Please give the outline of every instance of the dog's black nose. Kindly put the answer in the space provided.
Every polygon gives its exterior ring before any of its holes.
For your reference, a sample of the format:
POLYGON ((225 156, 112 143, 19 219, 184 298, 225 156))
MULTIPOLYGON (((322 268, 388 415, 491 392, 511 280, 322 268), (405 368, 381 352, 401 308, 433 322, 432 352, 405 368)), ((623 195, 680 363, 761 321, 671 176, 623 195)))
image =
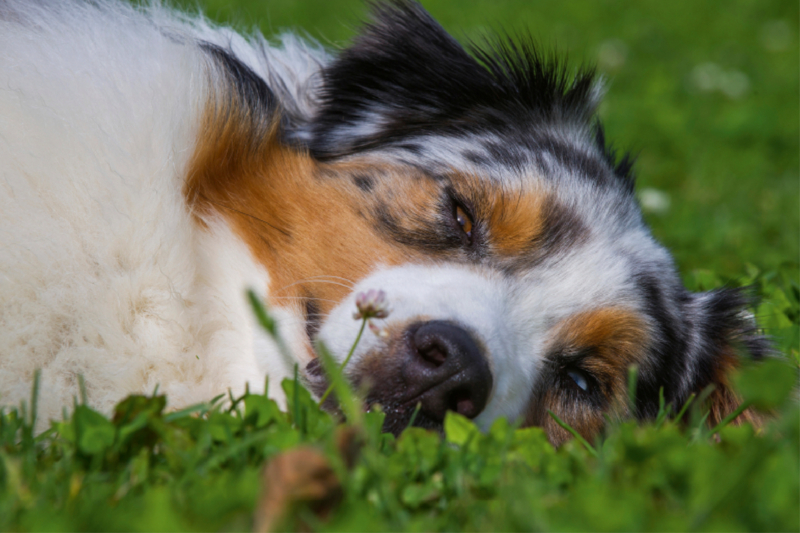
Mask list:
POLYGON ((491 391, 493 380, 488 363, 478 346, 467 331, 457 326, 441 321, 430 321, 418 326, 411 337, 411 349, 403 368, 403 378, 411 389, 420 391, 421 412, 430 418, 440 422, 444 420, 446 411, 451 410, 469 418, 474 418, 485 408, 491 391))

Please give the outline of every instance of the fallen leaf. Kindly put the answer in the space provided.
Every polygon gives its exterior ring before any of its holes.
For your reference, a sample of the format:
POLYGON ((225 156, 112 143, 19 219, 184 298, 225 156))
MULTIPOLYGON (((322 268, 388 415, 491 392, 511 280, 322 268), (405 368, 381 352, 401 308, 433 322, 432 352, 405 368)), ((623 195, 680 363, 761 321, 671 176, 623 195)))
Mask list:
POLYGON ((325 518, 342 497, 342 486, 329 462, 321 452, 311 447, 304 446, 289 450, 274 457, 265 468, 263 476, 263 494, 256 509, 254 524, 254 532, 265 533, 275 530, 298 504, 306 504, 319 518, 325 518))

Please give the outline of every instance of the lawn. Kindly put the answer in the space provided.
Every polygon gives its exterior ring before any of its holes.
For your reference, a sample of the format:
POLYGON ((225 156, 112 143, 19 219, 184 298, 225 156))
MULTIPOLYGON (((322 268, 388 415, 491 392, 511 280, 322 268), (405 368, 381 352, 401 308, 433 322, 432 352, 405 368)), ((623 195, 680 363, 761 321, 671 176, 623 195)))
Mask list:
MULTIPOLYGON (((311 530, 565 530, 724 530, 799 531, 800 523, 800 412, 794 387, 800 355, 800 294, 798 260, 800 253, 800 143, 798 11, 797 1, 617 1, 430 0, 422 3, 460 40, 478 39, 493 29, 528 30, 546 47, 568 54, 572 64, 595 62, 608 81, 608 94, 599 111, 611 141, 638 154, 638 190, 645 215, 658 239, 671 249, 688 286, 699 291, 725 285, 753 285, 763 301, 753 311, 786 359, 744 371, 735 378, 746 401, 777 414, 760 432, 749 426, 707 428, 701 403, 672 407, 672 414, 686 407, 678 423, 664 415, 647 424, 615 422, 597 442, 572 441, 555 450, 537 427, 518 430, 502 419, 485 435, 463 418, 448 417, 444 436, 412 428, 397 439, 380 433, 381 413, 351 414, 349 427, 324 414, 296 382, 270 383, 285 388, 290 405, 285 413, 264 396, 246 395, 223 406, 219 399, 185 412, 165 412, 163 397, 132 397, 120 404, 111 420, 80 404, 70 418, 34 438, 31 408, 0 412, 0 530, 70 531, 81 530, 246 530, 265 527, 311 530)), ((298 27, 330 47, 344 46, 366 9, 358 0, 205 0, 208 15, 247 31, 257 26, 267 34, 298 27)))

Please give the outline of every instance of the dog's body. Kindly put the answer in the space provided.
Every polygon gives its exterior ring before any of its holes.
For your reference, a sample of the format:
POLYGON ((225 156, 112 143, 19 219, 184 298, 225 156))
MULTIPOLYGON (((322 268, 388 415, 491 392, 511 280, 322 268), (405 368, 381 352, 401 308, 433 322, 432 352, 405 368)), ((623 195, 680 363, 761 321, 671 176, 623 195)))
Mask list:
POLYGON ((229 389, 257 391, 292 374, 295 361, 314 391, 326 388, 311 345, 321 339, 341 362, 361 325, 352 319, 356 294, 369 288, 386 290, 391 308, 382 336, 366 333, 347 371, 387 411, 387 430, 400 431, 420 401, 419 424, 437 428, 446 409, 458 410, 485 427, 500 415, 545 427, 554 443, 566 436, 545 414, 549 408, 588 436, 601 428, 604 414, 624 415, 627 366, 639 365, 638 416, 653 416, 661 387, 668 402, 677 403, 715 383, 714 416, 720 416, 734 401, 724 384, 739 345, 756 357, 767 349, 742 311, 743 299, 735 290, 693 295, 683 290, 667 252, 652 239, 638 212, 628 160, 616 164, 593 117, 599 91, 586 71, 572 79, 524 45, 498 44, 494 50, 475 49, 480 65, 416 5, 400 1, 377 6, 374 23, 338 58, 288 35, 279 47, 155 7, 138 9, 114 2, 0 0, 0 396, 5 405, 27 399, 34 370, 43 369, 39 413, 43 420, 57 417, 78 393, 77 376, 84 375, 90 403, 105 411, 128 393, 150 393, 158 384, 174 408, 206 400, 229 389), (273 341, 255 323, 245 297, 247 287, 266 299, 296 360, 287 362, 273 341))

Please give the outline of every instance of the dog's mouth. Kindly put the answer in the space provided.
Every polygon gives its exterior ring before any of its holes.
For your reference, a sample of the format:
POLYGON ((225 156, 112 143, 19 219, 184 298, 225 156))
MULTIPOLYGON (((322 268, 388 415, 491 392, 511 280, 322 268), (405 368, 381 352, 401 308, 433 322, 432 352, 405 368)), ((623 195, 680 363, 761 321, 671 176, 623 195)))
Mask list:
MULTIPOLYGON (((389 339, 384 348, 367 354, 346 373, 355 390, 364 392, 364 409, 369 410, 380 404, 386 416, 383 430, 397 435, 410 425, 441 431, 446 411, 453 411, 473 419, 483 411, 489 399, 493 383, 492 375, 485 355, 467 331, 456 325, 441 321, 415 322, 389 339)), ((319 359, 313 359, 304 370, 306 385, 318 398, 324 395, 330 383, 319 359)), ((330 412, 341 414, 334 395, 330 394, 321 407, 330 412)))
MULTIPOLYGON (((420 427, 440 432, 443 432, 443 421, 435 418, 421 408, 421 395, 407 399, 401 398, 393 399, 391 395, 383 394, 376 389, 368 389, 363 404, 363 408, 366 413, 379 406, 386 416, 384 420, 383 431, 397 436, 408 427, 420 427)), ((330 383, 319 359, 314 359, 305 367, 305 385, 317 398, 321 398, 328 390, 330 383)), ((343 418, 335 393, 331 393, 320 406, 325 410, 343 418)), ((364 379, 357 378, 355 382, 364 383, 364 379)))

